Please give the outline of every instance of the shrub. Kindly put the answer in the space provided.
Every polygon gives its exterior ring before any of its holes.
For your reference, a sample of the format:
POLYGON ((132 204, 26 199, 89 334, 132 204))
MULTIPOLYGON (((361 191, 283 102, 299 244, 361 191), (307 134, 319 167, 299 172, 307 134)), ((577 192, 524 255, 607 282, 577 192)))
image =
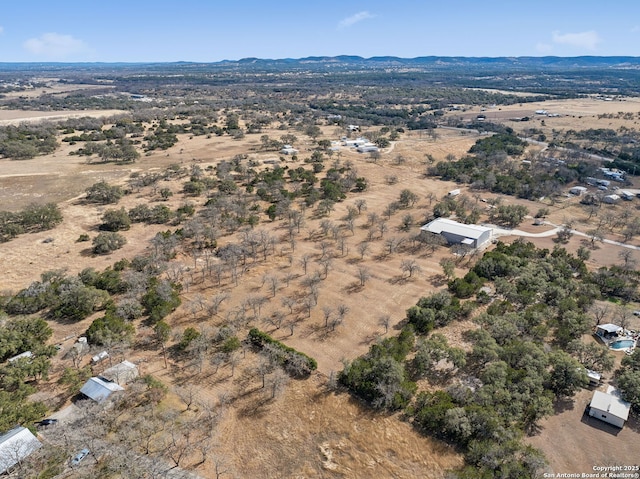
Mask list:
POLYGON ((123 247, 127 242, 125 237, 118 233, 114 232, 104 232, 97 234, 99 235, 93 239, 93 252, 96 254, 107 254, 123 247))

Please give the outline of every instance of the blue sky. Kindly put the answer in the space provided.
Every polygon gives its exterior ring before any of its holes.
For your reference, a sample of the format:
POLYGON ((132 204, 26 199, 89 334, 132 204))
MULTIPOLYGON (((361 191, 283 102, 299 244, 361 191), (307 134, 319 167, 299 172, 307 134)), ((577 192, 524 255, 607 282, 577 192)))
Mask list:
POLYGON ((592 0, 539 0, 535 1, 453 0, 290 1, 196 0, 115 0, 100 2, 69 0, 3 0, 0 12, 0 62, 73 61, 133 62, 234 60, 247 57, 278 58, 349 54, 366 57, 386 55, 405 57, 430 56, 536 56, 621 55, 640 56, 640 2, 633 0, 596 1, 592 0))

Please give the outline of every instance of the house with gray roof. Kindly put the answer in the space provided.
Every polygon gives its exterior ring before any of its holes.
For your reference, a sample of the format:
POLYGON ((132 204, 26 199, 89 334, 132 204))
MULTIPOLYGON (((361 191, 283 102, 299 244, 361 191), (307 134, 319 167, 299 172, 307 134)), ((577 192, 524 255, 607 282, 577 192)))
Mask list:
POLYGON ((17 426, 0 436, 0 474, 4 474, 18 464, 19 464, 27 457, 42 446, 39 440, 33 435, 29 429, 21 426, 17 426))

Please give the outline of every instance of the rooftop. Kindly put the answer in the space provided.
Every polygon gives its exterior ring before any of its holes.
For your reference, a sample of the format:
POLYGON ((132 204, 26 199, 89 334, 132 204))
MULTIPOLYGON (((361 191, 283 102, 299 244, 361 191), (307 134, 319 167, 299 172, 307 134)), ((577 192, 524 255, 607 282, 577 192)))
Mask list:
POLYGON ((609 386, 607 392, 595 391, 591 402, 590 407, 608 412, 613 415, 626 421, 628 419, 630 408, 630 403, 622 400, 617 391, 611 386, 609 386))
POLYGON ((421 227, 421 230, 437 234, 441 234, 444 231, 457 235, 469 238, 476 239, 480 238, 485 233, 492 230, 491 228, 478 225, 464 224, 448 219, 443 218, 439 218, 421 227))

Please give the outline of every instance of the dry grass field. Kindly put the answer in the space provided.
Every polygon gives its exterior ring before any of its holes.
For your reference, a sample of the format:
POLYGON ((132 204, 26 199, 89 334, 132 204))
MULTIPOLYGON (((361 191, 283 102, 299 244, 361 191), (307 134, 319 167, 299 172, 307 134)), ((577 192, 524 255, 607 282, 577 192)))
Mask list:
MULTIPOLYGON (((408 241, 396 252, 386 253, 385 239, 414 236, 433 202, 460 185, 424 178, 428 154, 440 162, 448 155, 463 156, 478 138, 475 134, 440 129, 436 140, 411 131, 384 151, 378 161, 346 149, 330 161, 350 162, 369 182, 369 189, 338 204, 328 218, 346 234, 344 251, 333 237, 321 233, 320 220, 308 212, 294 250, 288 245, 285 221, 263 222, 256 227, 278 238, 276 252, 264 261, 250 262, 237 286, 226 276, 220 285, 193 274, 182 295, 183 305, 167 320, 178 334, 189 326, 203 328, 219 326, 251 296, 263 296, 267 300, 254 324, 288 345, 317 359, 318 371, 305 381, 291 381, 283 395, 270 401, 252 371, 256 357, 248 353, 233 376, 226 365, 216 373, 209 364, 199 371, 172 360, 166 370, 159 350, 147 348, 128 352, 127 357, 167 384, 183 385, 186 378, 198 386, 200 398, 215 403, 225 391, 234 397, 221 423, 216 450, 239 477, 443 478, 445 470, 462 465, 461 455, 439 442, 421 436, 398 417, 369 412, 346 394, 327 389, 328 376, 342 369, 342 362, 362 355, 378 338, 394 334, 407 309, 424 295, 444 287, 439 259, 453 256, 444 247, 432 255, 416 254, 408 241), (387 231, 371 239, 369 250, 362 256, 356 248, 368 238, 367 213, 382 213, 405 187, 420 196, 417 204, 390 217, 387 231), (207 297, 219 291, 229 292, 230 298, 215 318, 190 308, 200 295, 207 297), (307 294, 303 280, 317 270, 321 273, 318 304, 307 312, 300 300, 307 294), (323 307, 335 309, 341 303, 349 308, 343 323, 333 330, 324 326, 323 307), (343 226, 348 207, 356 198, 366 200, 367 208, 356 220, 353 234, 343 226), (279 310, 294 327, 277 328, 262 321, 279 310), (410 277, 399 268, 403 259, 415 259, 421 270, 410 277), (334 253, 325 277, 320 261, 323 247, 334 253), (400 231, 401 218, 410 213, 416 222, 409 232, 400 231), (367 268, 371 277, 362 286, 358 278, 358 267, 367 268), (265 274, 279 278, 274 292, 263 282, 265 274), (378 322, 383 314, 392 318, 388 334, 378 322), (281 301, 288 296, 299 301, 290 311, 281 301), (306 275, 300 260, 310 257, 306 275), (388 181, 390 175, 398 179, 394 185, 388 181)), ((79 147, 65 144, 53 154, 24 161, 0 160, 0 201, 4 210, 17 210, 32 202, 58 201, 64 215, 64 223, 50 231, 24 235, 0 246, 0 290, 16 292, 48 270, 66 268, 72 275, 89 266, 101 270, 119 260, 144 252, 155 234, 167 229, 167 225, 147 226, 137 224, 124 233, 128 242, 123 248, 108 256, 93 256, 87 243, 75 242, 81 233, 95 235, 105 206, 86 205, 81 201, 83 190, 100 179, 123 184, 133 171, 163 171, 170 164, 209 166, 245 153, 257 161, 279 158, 277 152, 260 152, 259 135, 247 135, 243 140, 181 136, 178 144, 167 150, 144 155, 134 165, 90 164, 68 152, 79 147)), ((546 452, 553 472, 588 472, 598 453, 618 461, 640 456, 637 422, 615 436, 579 419, 588 392, 583 390, 572 404, 542 422, 540 432, 529 441, 546 452)), ((532 115, 537 108, 564 114, 560 117, 546 119, 548 128, 588 128, 598 124, 597 113, 640 110, 640 104, 634 100, 613 103, 587 99, 504 107, 498 112, 487 110, 486 115, 532 115)), ((571 218, 580 232, 590 228, 587 212, 572 198, 550 205, 503 196, 503 204, 524 204, 532 214, 545 205, 551 210, 547 220, 559 225, 571 218)), ((602 244, 592 251, 589 266, 618 263, 619 246, 602 244)), ((73 344, 63 339, 84 332, 93 317, 74 324, 53 324, 55 343, 73 344)), ((182 179, 161 184, 175 193, 165 204, 174 209, 188 200, 202 206, 204 198, 185 198, 180 192, 182 179)), ((128 209, 154 196, 148 188, 124 197, 117 206, 128 209)), ((181 254, 174 260, 195 272, 200 260, 181 254)), ((530 218, 519 229, 540 233, 551 226, 533 226, 530 218)), ((304 139, 298 147, 302 158, 310 155, 311 141, 304 139)), ((575 252, 585 239, 575 235, 565 247, 575 252)), ((216 477, 210 463, 196 470, 202 477, 216 477)), ((554 248, 550 238, 530 238, 539 247, 554 248)), ((454 345, 460 340, 460 329, 444 332, 454 345)), ((457 274, 462 276, 468 267, 467 259, 458 264, 457 274)), ((614 216, 627 204, 606 207, 614 216)), ((267 130, 262 133, 278 138, 282 130, 267 130)), ((333 128, 324 127, 325 138, 333 139, 333 128)), ((238 238, 221 237, 219 247, 238 238)), ((57 371, 65 364, 58 358, 54 364, 57 371)), ((287 158, 288 167, 299 166, 287 158)), ((464 186, 461 193, 473 196, 464 186)), ((637 238, 629 244, 640 246, 637 238)), ((21 121, 4 116, 5 121, 21 121)))

